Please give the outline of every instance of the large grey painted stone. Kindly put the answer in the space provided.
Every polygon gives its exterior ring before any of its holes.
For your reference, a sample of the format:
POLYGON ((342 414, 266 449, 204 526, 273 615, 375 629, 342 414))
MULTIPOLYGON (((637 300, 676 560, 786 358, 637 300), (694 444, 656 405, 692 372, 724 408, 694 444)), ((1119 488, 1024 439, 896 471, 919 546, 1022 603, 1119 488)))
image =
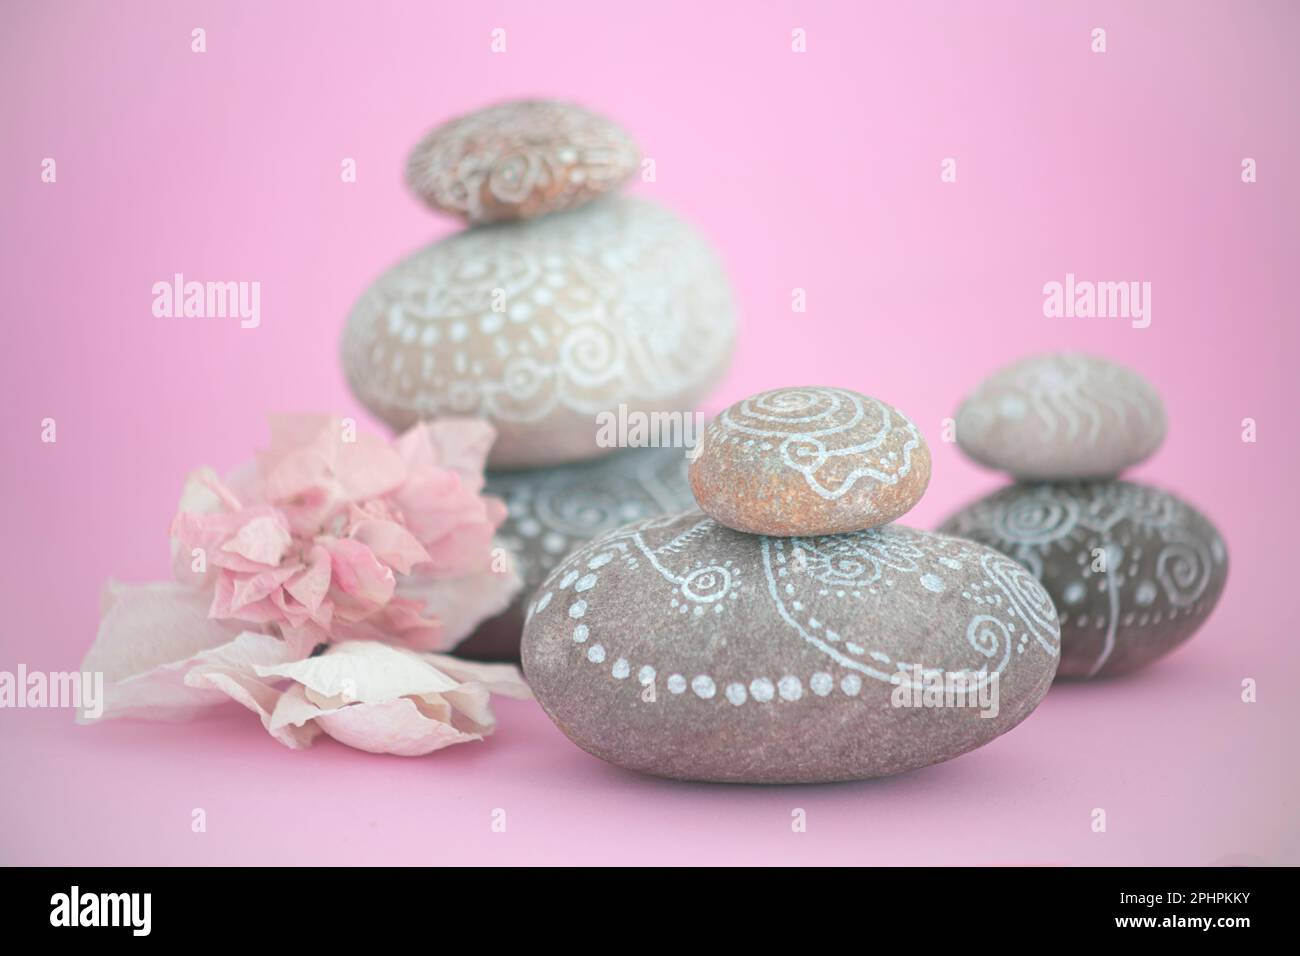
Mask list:
POLYGON ((510 550, 525 585, 516 601, 506 611, 484 623, 455 650, 456 655, 485 660, 518 660, 525 607, 533 592, 564 557, 597 536, 628 522, 687 509, 694 503, 686 475, 686 452, 679 448, 631 448, 588 462, 541 469, 487 473, 486 493, 502 498, 509 511, 496 539, 510 550))
POLYGON ((560 729, 586 751, 623 767, 669 777, 728 782, 814 782, 867 778, 934 764, 983 745, 1022 721, 1045 695, 1057 668, 1057 615, 1046 593, 1023 567, 981 544, 893 525, 827 537, 785 538, 740 534, 695 511, 626 525, 588 544, 558 565, 532 598, 522 646, 525 672, 536 697, 560 729), (893 692, 918 684, 914 664, 934 674, 960 675, 998 690, 997 716, 984 717, 973 707, 896 707, 893 692))
POLYGON ((687 413, 716 382, 729 364, 734 338, 734 311, 727 283, 710 245, 687 223, 648 200, 614 196, 538 219, 476 228, 447 237, 408 257, 378 279, 353 308, 342 338, 342 362, 351 389, 367 408, 400 432, 419 420, 447 415, 483 417, 498 430, 488 464, 495 469, 536 467, 598 457, 612 450, 599 442, 599 413, 687 413))
POLYGON ((1059 352, 1029 357, 1001 370, 979 385, 960 407, 955 418, 957 443, 976 462, 1023 479, 1074 479, 1109 478, 1149 457, 1161 445, 1167 425, 1163 404, 1153 387, 1139 373, 1109 360, 1081 353, 1059 352))
POLYGON ((1228 564, 1226 548, 1217 530, 1200 513, 1171 494, 1152 487, 1121 481, 1013 485, 967 506, 945 522, 941 530, 994 547, 1028 567, 1048 589, 1059 612, 1062 646, 1060 676, 1089 677, 1130 672, 1164 655, 1193 635, 1213 610, 1225 584, 1228 564))

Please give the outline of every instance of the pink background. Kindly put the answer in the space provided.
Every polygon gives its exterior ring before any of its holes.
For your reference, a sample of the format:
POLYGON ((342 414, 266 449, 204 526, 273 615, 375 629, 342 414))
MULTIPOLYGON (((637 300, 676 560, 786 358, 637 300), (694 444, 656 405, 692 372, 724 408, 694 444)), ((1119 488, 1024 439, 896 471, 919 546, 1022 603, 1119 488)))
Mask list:
POLYGON ((433 124, 500 98, 539 94, 578 99, 623 121, 657 164, 658 182, 635 187, 685 213, 716 241, 733 277, 743 324, 734 366, 712 406, 779 384, 844 385, 896 402, 927 432, 935 458, 933 483, 906 523, 931 528, 960 504, 1001 484, 940 441, 941 421, 991 369, 1034 350, 1078 346, 1132 364, 1162 391, 1172 423, 1164 448, 1134 476, 1169 487, 1203 509, 1225 533, 1233 560, 1227 592, 1208 626, 1182 651, 1130 679, 1055 688, 1031 720, 988 747, 950 763, 890 779, 827 787, 753 788, 679 784, 630 775, 579 752, 530 703, 502 702, 496 738, 422 759, 368 756, 326 740, 305 754, 283 750, 241 709, 195 725, 74 724, 68 711, 0 711, 0 863, 1078 863, 1300 862, 1297 785, 1296 429, 1299 9, 1292 3, 983 4, 494 2, 488 3, 5 3, 0 14, 0 259, 7 310, 0 373, 3 438, 0 669, 74 670, 95 632, 101 583, 167 577, 167 530, 183 476, 195 465, 234 466, 265 441, 268 410, 361 411, 344 388, 336 352, 343 317, 366 284, 403 253, 456 227, 407 196, 401 179, 406 151, 433 124), (172 277, 262 282, 262 327, 151 316, 151 285, 172 277), (1044 318, 1041 287, 1070 271, 1085 279, 1153 282, 1153 325, 1138 331, 1123 320, 1044 318), (508 53, 490 54, 489 30, 506 28, 508 53), (192 27, 207 28, 208 53, 189 52, 192 27), (340 182, 342 158, 357 158, 359 183, 340 182), (791 28, 807 29, 808 53, 790 52, 791 28), (958 183, 939 182, 943 158, 957 158, 958 183), (1107 29, 1108 53, 1089 52, 1094 26, 1107 29), (807 289, 808 313, 791 313, 791 288, 807 289), (1258 420, 1258 444, 1242 444, 1242 418, 1258 420), (1107 809, 1109 832, 1090 832, 1092 808, 1107 809), (57 159, 58 183, 40 182, 42 158, 57 159), (1255 157, 1260 181, 1242 184, 1240 162, 1255 157), (39 440, 44 417, 57 419, 57 444, 39 440), (1245 677, 1258 680, 1258 703, 1240 702, 1245 677), (790 832, 794 807, 808 811, 807 833, 790 832), (190 832, 194 807, 207 810, 208 832, 190 832), (488 828, 496 807, 507 809, 507 833, 488 828))

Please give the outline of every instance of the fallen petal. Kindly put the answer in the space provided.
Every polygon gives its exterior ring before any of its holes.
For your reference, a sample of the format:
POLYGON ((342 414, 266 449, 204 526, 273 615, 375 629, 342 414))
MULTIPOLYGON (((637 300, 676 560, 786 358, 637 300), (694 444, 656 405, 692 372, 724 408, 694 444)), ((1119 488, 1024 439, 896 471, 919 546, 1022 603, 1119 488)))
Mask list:
POLYGON ((509 552, 502 547, 496 553, 497 570, 490 566, 482 571, 458 577, 439 578, 416 575, 399 579, 396 592, 401 596, 422 602, 428 613, 435 613, 442 627, 436 644, 410 645, 413 649, 443 651, 451 649, 471 634, 481 622, 502 612, 523 586, 522 579, 509 552))
POLYGON ((103 717, 133 716, 167 720, 186 719, 225 698, 212 692, 188 687, 183 682, 184 673, 198 656, 233 641, 245 627, 208 618, 208 594, 170 581, 143 585, 126 585, 109 581, 101 599, 102 617, 95 641, 81 665, 84 672, 103 672, 105 684, 103 717))
POLYGON ((464 732, 447 723, 426 717, 411 699, 401 699, 374 704, 356 704, 321 716, 315 721, 326 734, 346 745, 366 752, 406 756, 421 756, 449 746, 482 739, 482 734, 464 732))

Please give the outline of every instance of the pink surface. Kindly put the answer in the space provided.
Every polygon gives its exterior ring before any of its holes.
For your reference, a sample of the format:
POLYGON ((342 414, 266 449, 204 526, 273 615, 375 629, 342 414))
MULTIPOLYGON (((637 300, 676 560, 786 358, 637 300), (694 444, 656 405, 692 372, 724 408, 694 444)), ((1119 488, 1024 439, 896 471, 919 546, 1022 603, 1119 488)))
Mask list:
POLYGON ((405 152, 431 124, 502 97, 541 94, 579 99, 627 124, 657 166, 658 180, 635 187, 689 215, 716 241, 733 277, 743 320, 735 364, 712 406, 776 385, 846 385, 897 403, 927 432, 935 458, 931 490, 905 522, 931 528, 960 504, 1000 484, 939 439, 960 398, 991 369, 1034 350, 1078 346, 1132 364, 1162 391, 1172 424, 1164 448, 1133 476, 1174 489, 1209 515, 1225 534, 1233 561, 1225 598, 1204 631, 1176 655, 1126 680, 1055 688, 1034 716, 1007 737, 953 762, 892 779, 826 787, 744 788, 666 783, 611 768, 571 746, 532 703, 501 702, 498 737, 419 760, 369 756, 326 741, 304 754, 283 750, 242 710, 194 725, 74 725, 67 711, 0 711, 0 863, 1146 863, 1203 864, 1226 858, 1300 862, 1295 734, 1300 718, 1295 570, 1297 344, 1294 284, 1300 204, 1298 10, 1293 3, 994 4, 684 3, 305 4, 7 3, 0 15, 0 265, 8 309, 0 368, 5 526, 0 561, 0 669, 75 669, 93 636, 102 581, 163 579, 168 573, 166 531, 184 475, 201 462, 228 469, 266 440, 267 411, 318 410, 362 415, 343 384, 335 350, 343 318, 366 283, 403 253, 454 228, 403 191, 405 152), (1153 324, 1141 331, 1118 319, 1045 319, 1041 287, 1069 272, 1085 279, 1152 282, 1153 324), (262 323, 153 318, 151 286, 178 271, 193 279, 261 281, 262 323), (1108 53, 1090 53, 1090 29, 1106 28, 1108 53), (193 27, 206 28, 208 53, 189 52, 193 27), (507 29, 507 53, 490 53, 490 30, 507 29), (1242 158, 1258 160, 1258 183, 1241 183, 1242 158), (340 182, 342 158, 356 158, 359 182, 340 182), (807 29, 808 53, 791 53, 792 28, 807 29), (957 159, 958 182, 939 181, 943 158, 957 159), (1258 420, 1258 443, 1240 441, 1244 417, 1258 420), (792 288, 807 289, 807 313, 790 311, 792 288), (1258 703, 1240 701, 1242 679, 1258 681, 1258 703), (40 182, 43 158, 57 160, 57 183, 40 182), (1095 807, 1108 811, 1108 833, 1090 831, 1095 807), (57 420, 57 444, 40 442, 45 417, 57 420), (807 833, 791 832, 792 809, 808 811, 807 833), (207 833, 191 833, 192 809, 207 811, 207 833), (493 809, 507 810, 507 832, 490 831, 493 809))

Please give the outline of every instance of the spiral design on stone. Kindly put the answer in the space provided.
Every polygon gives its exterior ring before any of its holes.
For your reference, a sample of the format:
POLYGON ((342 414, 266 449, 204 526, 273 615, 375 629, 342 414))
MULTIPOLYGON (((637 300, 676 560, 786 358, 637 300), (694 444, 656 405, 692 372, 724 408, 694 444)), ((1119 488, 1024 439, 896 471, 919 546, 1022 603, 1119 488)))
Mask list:
POLYGON ((541 170, 539 158, 523 152, 514 152, 500 157, 492 164, 488 179, 488 188, 494 198, 507 203, 518 203, 524 201, 539 182, 541 170))
POLYGON ((880 578, 882 571, 882 564, 878 557, 863 547, 860 541, 863 535, 845 535, 818 539, 791 538, 793 561, 794 568, 811 574, 822 583, 852 586, 867 586, 880 578), (801 554, 805 556, 802 560, 797 556, 801 554))
POLYGON ((786 464, 797 471, 808 472, 815 472, 825 463, 827 456, 826 446, 820 441, 807 435, 785 440, 781 447, 781 453, 786 464))
POLYGON ((1002 620, 990 615, 979 615, 972 618, 968 624, 966 637, 969 644, 984 657, 991 659, 997 655, 999 648, 1004 650, 1004 663, 1010 647, 1010 632, 1008 627, 1002 620))
POLYGON ((525 401, 536 396, 541 392, 546 375, 536 361, 532 357, 521 356, 513 359, 503 368, 503 381, 505 393, 514 401, 525 401))
POLYGON ((1050 653, 1057 654, 1059 642, 1059 628, 1056 609, 1048 593, 1037 579, 1023 566, 1005 557, 995 554, 985 554, 981 559, 981 565, 988 577, 1007 599, 1011 607, 1024 622, 1027 628, 1041 646, 1050 653))
POLYGON ((790 389, 764 393, 745 403, 744 410, 755 417, 762 418, 768 417, 778 420, 797 416, 803 417, 810 413, 823 415, 831 412, 838 404, 830 394, 815 390, 790 389))
MULTIPOLYGON (((678 407, 693 404, 701 387, 716 378, 731 347, 734 325, 729 292, 713 251, 690 226, 650 202, 609 196, 606 201, 518 223, 465 230, 431 244, 389 269, 364 293, 349 317, 342 347, 345 375, 360 399, 378 415, 403 430, 414 420, 450 413, 483 415, 497 424, 534 422, 558 415, 590 416, 623 402, 641 407, 678 407), (514 362, 525 357, 546 377, 535 392, 514 362), (454 408, 447 395, 456 382, 477 397, 459 396, 454 408)), ((503 431, 492 451, 498 463, 532 454, 518 449, 525 439, 503 431)))
POLYGON ((1058 497, 1044 494, 1016 499, 997 513, 995 530, 997 534, 1009 543, 1038 546, 1045 545, 1068 536, 1077 526, 1079 514, 1077 501, 1072 497, 1058 497))
POLYGON ((847 399, 837 389, 812 389, 781 389, 763 393, 741 403, 732 423, 757 427, 797 425, 802 433, 819 426, 835 426, 847 399))
POLYGON ((545 489, 538 495, 534 503, 534 512, 545 527, 549 528, 579 539, 586 539, 620 524, 619 511, 622 502, 612 493, 589 488, 562 489, 545 489))
POLYGON ((732 580, 730 571, 725 567, 714 565, 697 569, 686 576, 681 585, 682 594, 692 602, 709 604, 719 600, 729 592, 732 580))
POLYGON ((623 373, 622 344, 603 327, 594 325, 586 325, 575 329, 566 336, 559 349, 559 358, 562 367, 574 384, 584 388, 596 387, 614 379, 623 373))
POLYGON ((1206 548, 1186 542, 1174 542, 1166 545, 1156 558, 1156 576, 1170 604, 1176 607, 1186 607, 1194 603, 1204 592, 1209 582, 1212 569, 1211 556, 1206 548))
POLYGON ((835 555, 827 561, 825 574, 821 579, 827 582, 858 585, 870 584, 879 578, 881 571, 878 562, 863 555, 835 555))
POLYGON ((625 132, 604 118, 568 104, 543 101, 522 101, 499 104, 456 119, 430 132, 409 157, 407 179, 416 193, 436 208, 459 212, 475 223, 500 218, 499 211, 483 208, 485 192, 499 203, 532 211, 556 211, 589 199, 628 177, 636 168, 638 150, 625 132))

